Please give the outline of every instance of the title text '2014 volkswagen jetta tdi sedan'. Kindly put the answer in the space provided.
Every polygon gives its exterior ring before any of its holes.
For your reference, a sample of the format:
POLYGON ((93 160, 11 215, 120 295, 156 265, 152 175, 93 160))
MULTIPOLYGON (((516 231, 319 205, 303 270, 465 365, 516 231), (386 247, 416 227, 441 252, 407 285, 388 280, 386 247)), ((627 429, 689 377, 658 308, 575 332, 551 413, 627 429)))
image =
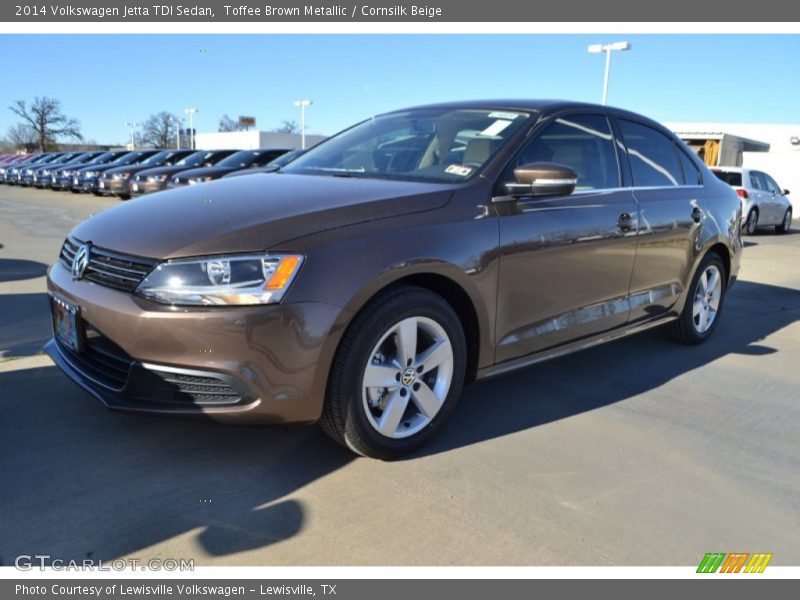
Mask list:
POLYGON ((619 109, 560 101, 502 101, 444 104, 398 111, 369 119, 316 146, 275 173, 222 180, 143 198, 103 211, 77 226, 69 235, 48 277, 55 333, 46 350, 70 378, 111 408, 142 413, 191 415, 231 422, 319 422, 334 439, 363 455, 387 458, 412 450, 431 437, 454 409, 464 384, 662 324, 682 343, 703 343, 717 328, 728 288, 736 278, 741 252, 739 199, 670 132, 651 120, 619 109))

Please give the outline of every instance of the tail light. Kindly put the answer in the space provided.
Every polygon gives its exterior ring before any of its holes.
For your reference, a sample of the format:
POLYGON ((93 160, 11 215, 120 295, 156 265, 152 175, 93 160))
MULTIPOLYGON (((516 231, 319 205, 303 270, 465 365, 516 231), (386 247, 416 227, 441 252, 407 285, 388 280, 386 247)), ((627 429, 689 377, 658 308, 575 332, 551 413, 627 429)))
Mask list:
POLYGON ((745 189, 739 189, 735 190, 740 198, 744 199, 748 199, 749 195, 745 189))

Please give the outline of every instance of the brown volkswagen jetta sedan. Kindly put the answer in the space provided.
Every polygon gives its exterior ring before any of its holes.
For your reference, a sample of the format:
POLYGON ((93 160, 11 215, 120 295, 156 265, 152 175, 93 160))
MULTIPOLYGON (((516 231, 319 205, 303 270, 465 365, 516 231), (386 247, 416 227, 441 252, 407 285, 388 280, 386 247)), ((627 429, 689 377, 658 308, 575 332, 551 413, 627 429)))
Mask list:
POLYGON ((74 228, 47 277, 56 331, 46 350, 68 376, 110 408, 141 413, 201 416, 227 422, 319 422, 333 438, 363 455, 386 458, 411 450, 430 438, 454 408, 465 382, 493 376, 658 325, 667 325, 675 339, 692 345, 705 341, 718 326, 726 291, 736 278, 741 252, 739 198, 664 127, 639 115, 612 108, 562 101, 500 101, 442 104, 392 112, 369 119, 316 146, 275 173, 222 180, 147 197, 103 211, 74 228))

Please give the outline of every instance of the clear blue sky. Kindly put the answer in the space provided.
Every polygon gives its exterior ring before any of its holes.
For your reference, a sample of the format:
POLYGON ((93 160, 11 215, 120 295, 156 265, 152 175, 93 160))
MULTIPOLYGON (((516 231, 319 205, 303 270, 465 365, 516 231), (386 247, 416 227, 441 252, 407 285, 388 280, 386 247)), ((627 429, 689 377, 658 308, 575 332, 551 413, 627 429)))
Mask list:
POLYGON ((85 138, 107 143, 126 140, 125 121, 143 121, 148 115, 163 110, 179 113, 188 105, 199 107, 197 130, 214 131, 221 116, 255 115, 260 129, 277 127, 283 119, 300 119, 291 101, 308 97, 316 102, 307 113, 308 132, 330 134, 372 114, 421 103, 463 99, 539 97, 599 101, 604 58, 586 53, 587 44, 627 39, 634 45, 631 52, 613 54, 609 103, 638 111, 660 120, 759 122, 800 122, 800 35, 744 36, 720 35, 608 35, 131 35, 0 35, 0 54, 4 62, 0 92, 0 136, 18 119, 6 108, 13 100, 45 95, 61 99, 65 113, 80 120, 85 138))

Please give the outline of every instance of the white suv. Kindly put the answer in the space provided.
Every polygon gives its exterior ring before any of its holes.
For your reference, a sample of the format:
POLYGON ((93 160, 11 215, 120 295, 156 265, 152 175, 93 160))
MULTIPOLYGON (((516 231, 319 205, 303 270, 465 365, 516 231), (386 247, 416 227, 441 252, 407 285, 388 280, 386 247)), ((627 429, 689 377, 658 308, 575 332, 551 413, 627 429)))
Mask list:
POLYGON ((733 187, 741 198, 743 232, 748 235, 753 235, 760 226, 774 226, 776 232, 785 233, 790 230, 792 218, 792 205, 787 197, 789 190, 781 189, 771 176, 761 171, 738 167, 731 167, 723 166, 710 169, 716 176, 733 187))

